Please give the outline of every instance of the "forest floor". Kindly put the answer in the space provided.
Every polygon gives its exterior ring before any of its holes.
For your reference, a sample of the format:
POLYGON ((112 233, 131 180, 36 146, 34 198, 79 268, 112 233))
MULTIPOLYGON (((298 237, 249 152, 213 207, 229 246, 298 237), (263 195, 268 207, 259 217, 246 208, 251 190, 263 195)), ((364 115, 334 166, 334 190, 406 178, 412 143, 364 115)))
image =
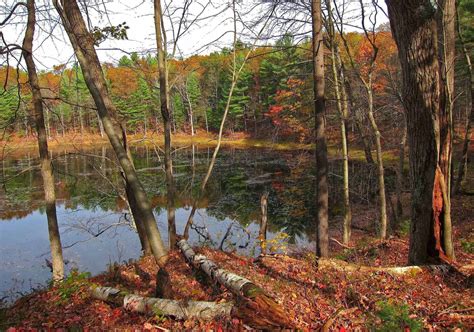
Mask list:
MULTIPOLYGON (((472 267, 474 262, 474 231, 472 227, 474 212, 474 201, 471 196, 455 196, 453 200, 453 215, 456 258, 459 264, 471 268, 462 274, 441 269, 427 269, 415 274, 396 276, 384 271, 368 272, 342 272, 337 269, 316 267, 314 254, 309 250, 294 250, 288 255, 269 255, 255 259, 204 247, 195 249, 224 268, 251 280, 264 289, 280 303, 297 329, 308 331, 320 329, 324 331, 368 330, 401 331, 425 329, 467 331, 474 329, 474 300, 472 267)), ((91 285, 110 286, 145 296, 153 296, 155 285, 156 265, 150 256, 127 264, 109 266, 108 272, 90 278, 86 273, 73 273, 60 285, 37 291, 20 299, 11 307, 0 312, 0 329, 31 328, 49 329, 54 328, 108 330, 112 329, 145 330, 244 330, 249 328, 247 324, 236 317, 208 322, 195 320, 179 321, 159 315, 145 315, 131 312, 90 297, 88 290, 91 285)), ((336 219, 330 231, 331 239, 331 257, 344 260, 350 263, 371 266, 402 266, 406 264, 408 253, 408 243, 406 226, 402 224, 394 235, 384 242, 378 241, 372 231, 374 210, 359 211, 354 218, 354 227, 350 248, 345 248, 336 242, 341 240, 340 220, 336 219)), ((179 252, 173 251, 167 268, 172 278, 175 299, 183 300, 229 301, 235 298, 232 294, 202 278, 186 262, 179 252)))

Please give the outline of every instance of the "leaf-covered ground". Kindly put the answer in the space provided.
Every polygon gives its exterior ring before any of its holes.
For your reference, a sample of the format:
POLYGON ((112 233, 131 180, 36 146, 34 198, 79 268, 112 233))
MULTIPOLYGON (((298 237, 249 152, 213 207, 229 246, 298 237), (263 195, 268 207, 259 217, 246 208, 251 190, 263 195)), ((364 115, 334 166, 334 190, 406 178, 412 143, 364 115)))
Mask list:
MULTIPOLYGON (((357 272, 345 273, 331 268, 317 269, 314 254, 306 252, 295 253, 291 256, 271 255, 256 259, 204 248, 196 248, 224 268, 250 279, 263 288, 283 306, 296 327, 302 330, 334 330, 339 331, 360 329, 401 330, 433 329, 437 330, 456 329, 467 331, 474 329, 474 304, 472 275, 438 270, 427 270, 415 275, 395 276, 385 272, 357 272)), ((155 329, 238 330, 250 327, 235 317, 212 322, 203 322, 195 320, 177 321, 161 316, 149 316, 126 311, 90 297, 88 291, 91 284, 111 286, 130 292, 153 297, 157 268, 153 259, 148 257, 128 264, 111 266, 107 273, 91 278, 79 273, 69 276, 62 285, 36 292, 20 299, 11 307, 0 313, 0 330, 11 328, 88 328, 96 330, 125 329, 155 329)), ((408 252, 408 243, 402 227, 398 235, 384 242, 379 242, 365 231, 353 230, 352 248, 344 248, 335 241, 331 241, 332 256, 351 263, 374 266, 396 266, 405 265, 408 252)), ((168 267, 173 283, 175 299, 184 300, 231 301, 234 295, 208 281, 204 276, 191 269, 179 252, 172 252, 168 267)), ((453 215, 457 221, 454 232, 457 260, 462 265, 472 265, 474 256, 472 252, 473 229, 472 224, 473 200, 468 195, 456 199, 453 215)), ((340 235, 335 227, 331 233, 332 238, 340 239, 340 235)), ((362 225, 363 213, 354 222, 362 225)))

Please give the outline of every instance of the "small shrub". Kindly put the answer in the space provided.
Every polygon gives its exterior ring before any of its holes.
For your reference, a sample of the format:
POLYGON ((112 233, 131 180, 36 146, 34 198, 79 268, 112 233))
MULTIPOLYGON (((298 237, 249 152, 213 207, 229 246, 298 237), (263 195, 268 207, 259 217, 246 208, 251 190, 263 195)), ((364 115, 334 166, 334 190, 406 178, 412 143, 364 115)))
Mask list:
POLYGON ((57 291, 60 298, 59 304, 63 303, 70 299, 74 293, 78 292, 82 287, 88 284, 88 278, 92 275, 88 272, 80 272, 76 270, 72 270, 70 274, 58 285, 57 291))
POLYGON ((463 249, 466 253, 474 254, 474 242, 470 241, 461 241, 461 245, 463 249))
POLYGON ((410 220, 408 219, 401 221, 398 228, 398 233, 403 236, 405 236, 409 234, 410 228, 410 220))
POLYGON ((377 331, 385 332, 396 331, 404 331, 408 329, 413 332, 422 330, 423 325, 421 321, 415 318, 410 317, 408 305, 402 304, 397 304, 390 301, 380 301, 376 303, 377 310, 376 315, 381 320, 381 324, 374 329, 377 331))
POLYGON ((335 258, 346 261, 347 260, 351 257, 356 253, 356 250, 354 249, 344 249, 344 250, 336 255, 335 258))

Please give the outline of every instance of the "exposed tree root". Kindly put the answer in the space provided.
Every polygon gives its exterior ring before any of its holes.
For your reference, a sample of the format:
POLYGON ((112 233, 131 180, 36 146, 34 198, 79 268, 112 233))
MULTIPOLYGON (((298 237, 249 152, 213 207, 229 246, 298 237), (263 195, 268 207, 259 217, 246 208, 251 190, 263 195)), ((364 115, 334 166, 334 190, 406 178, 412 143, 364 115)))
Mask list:
POLYGON ((213 262, 203 255, 197 254, 194 251, 189 245, 185 239, 178 241, 177 245, 185 257, 194 267, 203 271, 213 281, 223 286, 237 296, 237 302, 238 310, 235 314, 253 327, 260 329, 272 329, 284 327, 292 327, 293 324, 288 319, 284 309, 273 298, 266 294, 264 290, 249 280, 220 268, 213 262))
POLYGON ((233 302, 221 303, 198 301, 182 301, 145 297, 132 294, 128 294, 117 289, 109 287, 91 287, 91 296, 96 299, 102 300, 117 305, 122 306, 127 310, 142 313, 151 313, 158 314, 184 320, 194 318, 206 320, 210 320, 222 317, 230 317, 235 306, 233 302))

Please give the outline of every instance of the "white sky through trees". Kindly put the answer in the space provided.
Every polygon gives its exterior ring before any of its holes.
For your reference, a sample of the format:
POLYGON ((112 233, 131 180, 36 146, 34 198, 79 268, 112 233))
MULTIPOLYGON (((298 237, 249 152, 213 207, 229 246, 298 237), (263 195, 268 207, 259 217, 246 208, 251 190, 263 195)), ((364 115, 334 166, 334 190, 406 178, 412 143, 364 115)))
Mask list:
MULTIPOLYGON (((233 29, 231 4, 230 0, 166 0, 163 6, 166 16, 164 22, 167 31, 168 53, 172 53, 174 41, 185 4, 188 9, 183 24, 174 57, 186 57, 196 54, 206 54, 231 46, 233 29)), ((117 63, 122 56, 132 52, 143 55, 156 52, 153 15, 153 0, 77 0, 86 18, 86 8, 90 18, 88 26, 101 28, 126 22, 128 40, 106 40, 97 47, 99 57, 102 62, 117 63)), ((54 65, 74 63, 74 54, 68 39, 59 22, 59 18, 50 0, 36 0, 38 26, 37 24, 34 43, 34 55, 39 69, 51 69, 54 65)), ((272 3, 259 0, 237 1, 238 20, 238 38, 246 42, 250 42, 257 27, 259 18, 265 15, 272 3)), ((0 27, 6 42, 21 45, 26 24, 26 8, 18 7, 15 13, 5 26, 0 27)), ((345 18, 347 31, 356 29, 360 24, 358 17, 360 12, 358 0, 338 1, 338 5, 346 7, 345 18)), ((3 21, 17 0, 5 0, 0 6, 0 21, 3 21)), ((294 40, 299 41, 303 39, 310 27, 308 22, 307 26, 303 23, 292 27, 298 35, 294 40)), ((379 10, 377 17, 377 26, 388 21, 383 12, 379 10)), ((267 37, 280 35, 284 33, 275 27, 266 33, 267 37)), ((310 18, 309 13, 300 12, 292 15, 303 21, 310 18)), ((268 44, 273 39, 262 39, 258 45, 268 44)), ((5 57, 0 56, 0 66, 6 66, 5 57)), ((16 60, 10 57, 10 65, 16 66, 16 60)), ((385 11, 385 2, 379 0, 381 6, 385 11)), ((368 7, 373 1, 363 1, 368 7)))

